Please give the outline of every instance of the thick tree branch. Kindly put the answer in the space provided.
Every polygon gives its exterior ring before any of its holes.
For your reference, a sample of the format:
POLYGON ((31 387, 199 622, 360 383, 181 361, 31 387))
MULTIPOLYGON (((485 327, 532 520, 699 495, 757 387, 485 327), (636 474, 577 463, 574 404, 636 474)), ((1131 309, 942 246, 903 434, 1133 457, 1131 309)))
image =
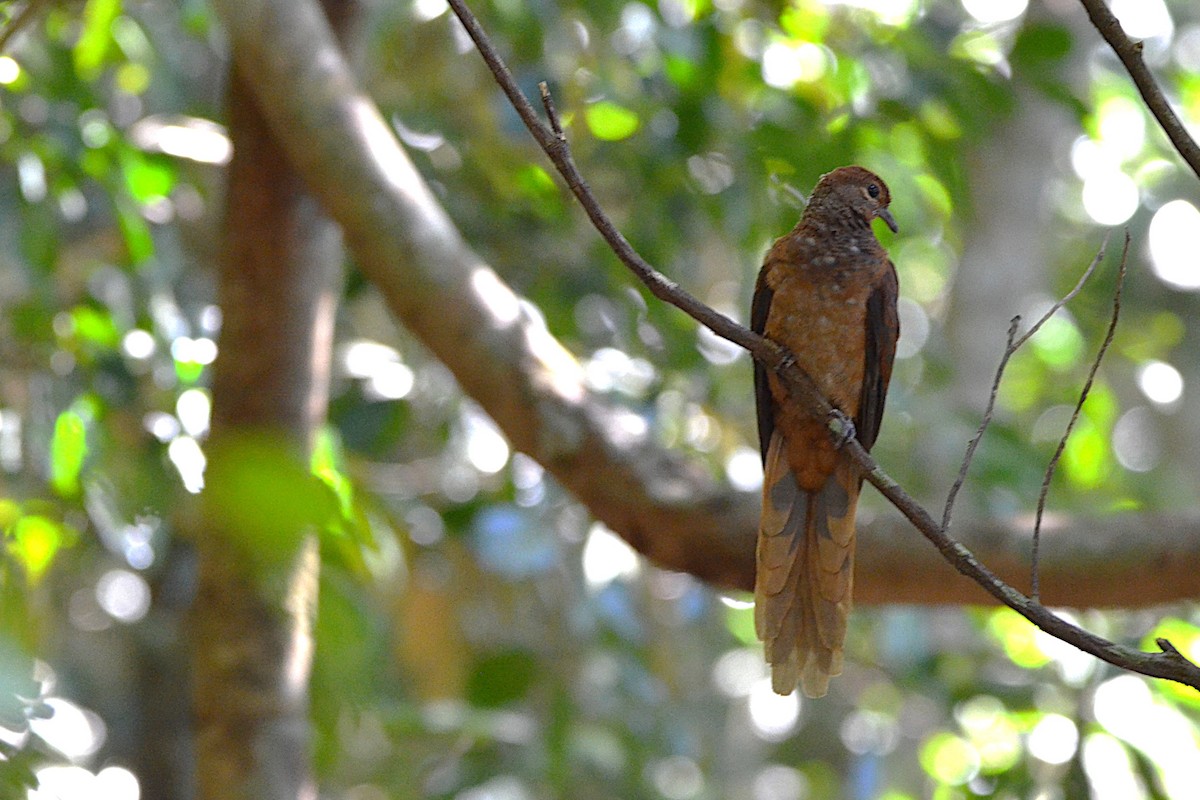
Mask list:
MULTIPOLYGON (((576 168, 564 135, 548 129, 536 116, 476 18, 462 0, 448 1, 534 137, 542 146, 613 251, 657 297, 680 308, 719 335, 749 350, 755 358, 773 370, 785 385, 794 399, 830 419, 830 436, 845 438, 846 422, 838 416, 791 357, 771 343, 703 305, 652 269, 630 246, 599 205, 576 168)), ((1116 666, 1153 676, 1171 679, 1200 689, 1200 669, 1171 648, 1159 653, 1148 653, 1119 645, 1068 623, 1037 602, 1020 593, 987 569, 965 546, 949 537, 943 528, 879 466, 853 437, 843 445, 867 478, 927 538, 958 571, 979 583, 998 600, 1017 611, 1046 632, 1116 666)), ((542 87, 543 98, 549 93, 542 87)))
POLYGON ((1200 149, 1170 105, 1142 58, 1143 44, 1130 39, 1104 0, 1080 0, 1094 26, 1111 47, 1126 69, 1146 104, 1170 140, 1176 150, 1200 179, 1200 149))

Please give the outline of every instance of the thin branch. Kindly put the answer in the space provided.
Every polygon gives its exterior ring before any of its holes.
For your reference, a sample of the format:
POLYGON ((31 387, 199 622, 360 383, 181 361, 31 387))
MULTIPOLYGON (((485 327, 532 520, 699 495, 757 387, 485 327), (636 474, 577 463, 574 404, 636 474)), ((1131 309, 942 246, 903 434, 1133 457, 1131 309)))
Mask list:
POLYGON ((1108 241, 1106 237, 1099 250, 1073 288, 1059 300, 1024 334, 1015 341, 1014 349, 1018 349, 1026 343, 1031 337, 1037 333, 1044 324, 1078 295, 1091 277, 1105 256, 1107 251, 1108 241))
POLYGON ((1111 47, 1126 69, 1146 104, 1170 140, 1175 149, 1198 177, 1200 177, 1200 147, 1188 133, 1184 125, 1171 107, 1142 58, 1143 43, 1129 38, 1115 16, 1103 0, 1080 0, 1094 26, 1111 47))
POLYGON ((558 139, 565 141, 565 135, 551 94, 547 83, 543 81, 539 83, 539 89, 543 105, 550 123, 553 132, 558 139))
POLYGON ((942 515, 942 530, 949 530, 953 507, 958 494, 964 483, 977 448, 992 420, 996 401, 1001 381, 1009 361, 1016 350, 1015 339, 1021 318, 1018 314, 1011 319, 1007 335, 1005 350, 996 370, 985 410, 975 434, 969 442, 954 483, 948 493, 942 515))
MULTIPOLYGON (((812 379, 788 359, 783 348, 717 312, 684 290, 650 265, 629 243, 604 211, 575 164, 565 136, 561 138, 538 118, 533 106, 518 86, 511 72, 474 15, 462 0, 449 0, 450 5, 473 41, 497 82, 530 132, 562 176, 593 224, 621 262, 635 274, 656 298, 677 307, 718 335, 746 349, 759 361, 778 373, 793 395, 824 416, 830 417, 834 409, 820 393, 812 379)), ((549 89, 542 89, 543 97, 549 97, 549 89)))
MULTIPOLYGON (((651 267, 637 254, 607 217, 574 164, 567 141, 557 137, 537 117, 476 18, 462 0, 449 0, 449 4, 465 27, 506 95, 584 208, 592 222, 617 255, 656 297, 681 309, 715 333, 747 349, 761 363, 774 370, 792 396, 829 420, 831 436, 838 435, 840 426, 832 415, 833 408, 809 378, 781 348, 704 305, 651 267)), ((1046 632, 1116 666, 1153 677, 1169 679, 1200 689, 1200 668, 1171 648, 1159 653, 1149 653, 1116 644, 1069 623, 999 579, 966 548, 948 536, 926 510, 885 473, 858 441, 851 436, 842 447, 861 469, 863 474, 943 555, 958 571, 977 582, 998 600, 1012 608, 1046 632)))
POLYGON ((1039 556, 1042 520, 1050 485, 1068 440, 1079 417, 1083 406, 1091 390, 1098 369, 1114 337, 1119 318, 1131 235, 1126 228, 1113 301, 1112 313, 1106 335, 1091 366, 1089 373, 1069 421, 1053 455, 1048 464, 1039 494, 1033 532, 1031 562, 1031 597, 1036 601, 1040 600, 1039 569, 1039 556))
POLYGON ((54 0, 29 0, 0 32, 0 52, 4 52, 12 38, 33 21, 43 8, 53 4, 54 0))
POLYGON ((1104 257, 1107 247, 1107 238, 1073 288, 1055 303, 1020 337, 1015 336, 1021 319, 1019 314, 1010 321, 1005 350, 995 373, 987 405, 978 429, 969 443, 955 480, 948 494, 943 511, 942 528, 948 531, 955 501, 964 482, 978 446, 992 420, 1000 383, 1011 357, 1055 314, 1078 295, 1104 257))

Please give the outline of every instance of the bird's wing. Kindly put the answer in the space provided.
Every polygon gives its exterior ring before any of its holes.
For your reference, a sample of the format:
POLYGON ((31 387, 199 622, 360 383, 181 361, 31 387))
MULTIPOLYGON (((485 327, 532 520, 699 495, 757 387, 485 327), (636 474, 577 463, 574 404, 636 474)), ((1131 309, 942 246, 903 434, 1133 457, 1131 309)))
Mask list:
MULTIPOLYGON (((754 375, 757 421, 762 461, 766 465, 768 448, 774 429, 774 402, 769 385, 767 369, 755 359, 754 366, 754 375)), ((766 279, 767 271, 765 267, 760 273, 753 296, 751 314, 751 330, 763 336, 774 293, 766 279)))
POLYGON ((889 260, 882 279, 868 298, 865 322, 864 371, 858 413, 854 420, 858 442, 866 449, 870 449, 878 436, 899 333, 899 322, 896 308, 898 285, 895 269, 889 260))

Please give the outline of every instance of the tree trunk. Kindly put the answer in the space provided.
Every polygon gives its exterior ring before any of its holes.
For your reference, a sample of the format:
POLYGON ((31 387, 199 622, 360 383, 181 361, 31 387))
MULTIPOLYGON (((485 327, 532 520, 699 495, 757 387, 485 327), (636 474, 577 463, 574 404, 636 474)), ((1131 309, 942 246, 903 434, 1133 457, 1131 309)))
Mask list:
MULTIPOLYGON (((192 653, 198 796, 204 800, 292 800, 318 796, 311 767, 308 698, 319 563, 315 532, 321 487, 307 484, 312 446, 326 413, 338 274, 343 255, 339 230, 310 195, 268 127, 257 102, 235 66, 232 71, 227 101, 234 155, 230 166, 219 277, 219 302, 224 318, 213 376, 213 425, 208 447, 207 483, 195 532, 199 563, 199 588, 189 630, 192 653)), ((331 0, 331 17, 344 30, 356 3, 331 0)))

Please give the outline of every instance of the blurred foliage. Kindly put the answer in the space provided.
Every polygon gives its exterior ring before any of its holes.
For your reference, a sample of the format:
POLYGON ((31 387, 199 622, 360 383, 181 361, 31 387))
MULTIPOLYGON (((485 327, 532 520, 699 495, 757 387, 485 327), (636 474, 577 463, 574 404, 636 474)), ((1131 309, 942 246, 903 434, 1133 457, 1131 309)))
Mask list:
MULTIPOLYGON (((206 453, 210 374, 220 322, 212 270, 228 141, 221 126, 225 45, 206 4, 90 0, 50 7, 0 55, 0 643, 0 796, 13 796, 49 764, 142 764, 154 708, 147 672, 131 669, 174 641, 193 588, 177 531, 198 490, 238 522, 248 554, 270 562, 300 525, 320 528, 324 561, 313 685, 317 765, 331 797, 589 797, 742 798, 1189 797, 1200 752, 1196 692, 1123 675, 1046 637, 1006 610, 862 609, 852 620, 848 672, 821 703, 771 696, 744 602, 641 563, 525 457, 509 447, 448 373, 388 318, 377 295, 351 270, 342 302, 331 418, 308 472, 254 442, 235 454, 206 453)), ((715 307, 744 319, 759 258, 772 239, 790 228, 817 176, 840 164, 860 162, 888 178, 902 234, 881 234, 901 273, 905 335, 878 457, 899 480, 936 504, 978 419, 946 321, 962 290, 958 266, 973 237, 1008 220, 979 202, 980 161, 1022 115, 1047 117, 1075 143, 1044 154, 1045 227, 1009 233, 1039 240, 1049 254, 1031 298, 1019 286, 992 301, 1010 314, 1040 308, 1072 286, 1115 216, 1110 201, 1135 187, 1127 218, 1134 242, 1123 324, 1062 461, 1050 503, 1063 512, 1192 508, 1200 462, 1200 409, 1186 387, 1200 379, 1194 292, 1154 259, 1152 221, 1167 201, 1198 196, 1117 65, 1073 4, 709 0, 502 2, 477 8, 528 92, 549 80, 579 163, 607 209, 646 258, 715 307)), ((551 174, 440 1, 383 3, 366 18, 365 81, 468 240, 540 313, 585 366, 590 388, 641 415, 659 440, 740 483, 754 449, 748 361, 671 309, 644 299, 551 174)), ((1114 262, 1111 254, 1092 283, 1012 361, 960 515, 1027 512, 1108 320, 1114 262)), ((1147 56, 1193 126, 1200 123, 1200 12, 1193 3, 1153 1, 1143 19, 1147 56)), ((1101 634, 1150 646, 1157 635, 1200 658, 1200 614, 1185 606, 1158 613, 1084 614, 1080 621, 1101 634)), ((1004 331, 978 330, 1000 356, 1004 331)))

